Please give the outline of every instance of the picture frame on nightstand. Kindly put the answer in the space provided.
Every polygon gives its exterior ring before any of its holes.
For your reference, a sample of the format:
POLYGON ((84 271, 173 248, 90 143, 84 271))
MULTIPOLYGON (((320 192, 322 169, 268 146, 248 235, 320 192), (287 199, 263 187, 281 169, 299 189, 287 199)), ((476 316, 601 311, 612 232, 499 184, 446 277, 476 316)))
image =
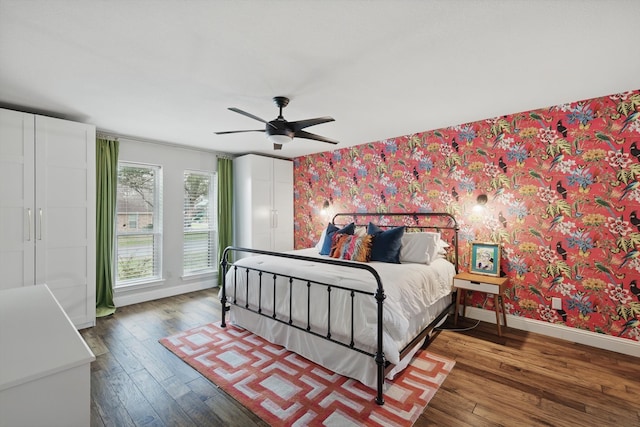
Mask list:
POLYGON ((487 242, 472 242, 470 249, 470 265, 469 272, 471 273, 499 277, 500 273, 501 248, 499 243, 487 242))

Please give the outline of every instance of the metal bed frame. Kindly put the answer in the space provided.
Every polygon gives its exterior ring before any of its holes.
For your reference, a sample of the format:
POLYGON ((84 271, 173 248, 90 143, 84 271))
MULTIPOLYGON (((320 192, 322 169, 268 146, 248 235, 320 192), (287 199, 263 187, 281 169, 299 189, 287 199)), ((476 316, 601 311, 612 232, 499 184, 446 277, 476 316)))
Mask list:
MULTIPOLYGON (((368 264, 349 262, 331 258, 320 258, 231 246, 224 249, 221 261, 221 293, 222 315, 221 326, 226 327, 226 312, 233 305, 321 338, 363 354, 373 357, 377 366, 377 393, 375 401, 380 405, 384 404, 383 388, 385 376, 394 366, 385 359, 383 348, 383 306, 385 298, 384 286, 376 270, 368 264), (374 293, 330 284, 304 278, 284 275, 255 268, 236 265, 229 260, 231 254, 240 253, 267 255, 282 258, 314 262, 364 270, 370 273, 378 284, 374 293), (377 310, 376 352, 372 353, 356 345, 354 337, 354 299, 356 294, 372 296, 376 300, 377 310), (351 299, 351 331, 349 339, 345 340, 331 336, 331 291, 347 292, 351 299), (312 286, 326 289, 328 305, 327 327, 321 331, 312 330, 310 318, 312 286), (295 280, 306 282, 307 292, 306 325, 295 324, 292 317, 292 291, 295 280), (245 295, 247 301, 243 304, 237 302, 237 275, 245 273, 248 279, 251 272, 258 275, 258 302, 257 307, 249 305, 249 280, 246 281, 245 295), (276 281, 279 276, 288 279, 289 287, 289 313, 280 313, 276 312, 276 281), (269 278, 272 278, 273 294, 273 310, 266 313, 262 306, 262 286, 268 286, 269 278), (233 298, 228 298, 226 289, 227 273, 233 269, 233 298)), ((449 230, 452 235, 451 240, 453 247, 452 260, 458 273, 458 226, 454 217, 447 213, 407 213, 394 212, 390 213, 340 213, 333 216, 332 223, 336 225, 336 219, 343 218, 347 221, 352 220, 356 226, 366 226, 359 221, 383 217, 411 218, 415 224, 409 225, 403 224, 378 226, 382 228, 390 228, 403 225, 412 230, 449 230), (443 225, 421 225, 420 218, 443 221, 443 225)), ((400 351, 400 360, 422 340, 426 344, 433 329, 450 311, 455 304, 453 299, 442 312, 400 351)))

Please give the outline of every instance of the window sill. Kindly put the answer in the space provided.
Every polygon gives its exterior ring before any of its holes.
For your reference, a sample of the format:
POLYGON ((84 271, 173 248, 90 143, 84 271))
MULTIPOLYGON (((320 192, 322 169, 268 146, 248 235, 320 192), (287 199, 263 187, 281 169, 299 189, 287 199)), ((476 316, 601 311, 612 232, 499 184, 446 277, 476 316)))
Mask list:
POLYGON ((126 285, 121 285, 114 287, 114 294, 125 293, 129 291, 148 288, 155 287, 162 285, 166 281, 163 279, 155 279, 151 281, 144 281, 132 283, 124 284, 126 285))
POLYGON ((217 278, 218 276, 218 271, 216 270, 205 270, 201 271, 192 273, 188 273, 181 276, 182 281, 188 281, 197 279, 205 277, 210 277, 217 278))

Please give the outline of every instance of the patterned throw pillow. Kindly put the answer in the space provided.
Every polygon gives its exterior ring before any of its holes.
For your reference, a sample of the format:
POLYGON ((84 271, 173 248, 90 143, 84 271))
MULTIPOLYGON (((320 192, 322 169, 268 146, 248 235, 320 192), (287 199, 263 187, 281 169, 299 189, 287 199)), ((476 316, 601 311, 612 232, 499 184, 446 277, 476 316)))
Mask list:
POLYGON ((322 247, 320 251, 320 255, 330 255, 331 248, 332 244, 332 239, 335 234, 346 234, 353 235, 355 230, 355 225, 353 222, 338 230, 338 227, 331 223, 329 223, 325 234, 325 238, 322 247))
POLYGON ((363 236, 340 234, 335 234, 332 239, 332 242, 330 256, 334 258, 363 262, 369 262, 371 257, 371 251, 373 239, 373 236, 367 234, 363 236))

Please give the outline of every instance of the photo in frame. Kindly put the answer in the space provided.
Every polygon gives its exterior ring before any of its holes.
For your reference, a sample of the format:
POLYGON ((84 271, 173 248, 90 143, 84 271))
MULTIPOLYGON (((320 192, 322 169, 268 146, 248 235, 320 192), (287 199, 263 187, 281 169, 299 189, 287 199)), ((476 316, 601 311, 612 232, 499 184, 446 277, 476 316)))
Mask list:
POLYGON ((470 273, 494 276, 500 276, 500 269, 501 251, 499 243, 483 242, 472 242, 471 246, 470 267, 469 271, 470 273))

